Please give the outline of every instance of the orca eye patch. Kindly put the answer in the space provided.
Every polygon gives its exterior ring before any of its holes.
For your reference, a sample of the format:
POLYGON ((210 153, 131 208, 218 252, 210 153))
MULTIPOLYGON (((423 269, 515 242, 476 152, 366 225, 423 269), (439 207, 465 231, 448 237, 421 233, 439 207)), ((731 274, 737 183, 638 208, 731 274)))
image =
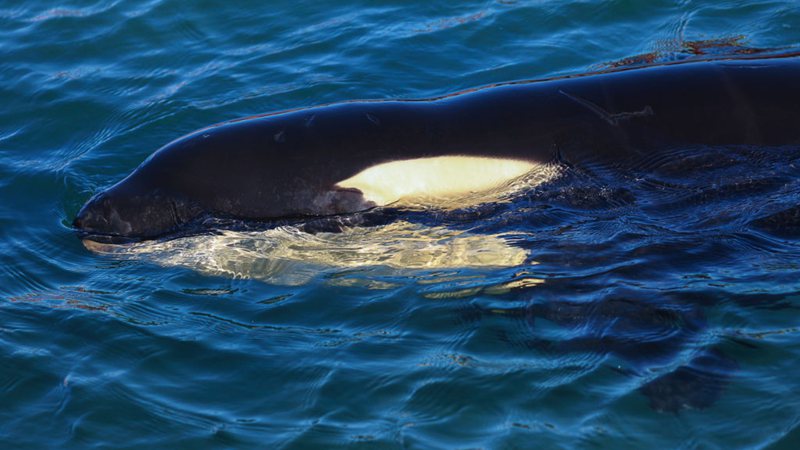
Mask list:
POLYGON ((404 199, 424 198, 429 199, 451 199, 491 190, 522 176, 543 165, 527 161, 501 158, 462 156, 441 156, 394 161, 372 166, 347 179, 336 183, 339 187, 357 189, 363 193, 365 199, 379 205, 388 205, 404 199))

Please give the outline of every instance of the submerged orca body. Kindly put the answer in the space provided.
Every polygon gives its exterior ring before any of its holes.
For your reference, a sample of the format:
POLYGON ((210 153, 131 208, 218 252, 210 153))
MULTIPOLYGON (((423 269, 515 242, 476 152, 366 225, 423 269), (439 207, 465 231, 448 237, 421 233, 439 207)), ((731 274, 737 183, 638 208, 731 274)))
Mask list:
POLYGON ((78 214, 74 225, 88 236, 145 239, 156 238, 175 231, 198 218, 207 216, 251 220, 266 220, 313 217, 362 211, 427 189, 461 191, 484 189, 526 173, 534 164, 558 161, 570 164, 612 163, 623 167, 661 151, 685 145, 800 145, 800 55, 777 57, 688 62, 537 81, 502 84, 428 100, 361 101, 341 103, 241 119, 208 127, 173 141, 153 154, 124 180, 91 198, 78 214))

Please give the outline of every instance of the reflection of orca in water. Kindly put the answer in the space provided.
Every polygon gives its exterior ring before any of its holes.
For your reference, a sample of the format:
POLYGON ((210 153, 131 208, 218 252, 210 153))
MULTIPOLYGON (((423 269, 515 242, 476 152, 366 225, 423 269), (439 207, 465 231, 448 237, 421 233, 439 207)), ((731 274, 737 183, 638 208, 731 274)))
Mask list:
POLYGON ((715 348, 692 348, 702 341, 706 324, 702 310, 688 302, 672 302, 660 303, 639 299, 613 297, 603 300, 584 302, 562 301, 536 301, 522 308, 488 309, 479 308, 468 311, 471 317, 493 316, 525 320, 524 332, 511 334, 505 329, 499 333, 504 341, 533 350, 546 353, 548 357, 564 357, 571 361, 597 358, 611 358, 611 370, 638 380, 638 391, 646 396, 655 411, 676 413, 690 409, 701 410, 711 407, 720 397, 739 367, 737 362, 715 348), (687 363, 679 364, 688 350, 695 354, 687 363), (546 322, 557 325, 557 331, 550 330, 546 322))
POLYGON ((738 369, 738 363, 720 351, 712 349, 704 351, 685 365, 680 366, 673 371, 662 375, 650 381, 640 388, 640 392, 647 396, 651 407, 656 411, 677 413, 685 409, 705 409, 711 407, 719 398, 729 383, 732 376, 738 369))
POLYGON ((316 217, 361 211, 409 197, 456 197, 477 191, 490 190, 555 161, 576 165, 599 162, 622 166, 659 151, 681 145, 783 145, 800 143, 800 57, 792 55, 766 58, 758 57, 672 64, 531 82, 509 83, 430 100, 349 102, 253 117, 208 127, 176 140, 153 154, 127 178, 92 198, 78 213, 74 226, 91 237, 147 239, 173 232, 201 218, 215 217, 256 220, 316 217))

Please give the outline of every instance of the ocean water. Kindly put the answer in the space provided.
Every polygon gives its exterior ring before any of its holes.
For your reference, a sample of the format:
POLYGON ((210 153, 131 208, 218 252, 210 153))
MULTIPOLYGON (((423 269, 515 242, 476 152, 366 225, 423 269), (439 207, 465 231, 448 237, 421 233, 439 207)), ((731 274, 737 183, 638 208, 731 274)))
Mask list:
POLYGON ((465 1, 461 2, 385 1, 75 1, 13 0, 0 4, 0 337, 0 448, 678 448, 795 448, 800 441, 800 331, 800 219, 800 148, 685 148, 630 171, 585 171, 563 168, 507 199, 433 214, 410 212, 389 224, 312 234, 286 226, 258 233, 235 230, 143 245, 118 251, 85 248, 70 226, 77 209, 94 193, 120 180, 162 144, 205 125, 252 114, 354 99, 431 97, 494 83, 578 73, 632 61, 680 59, 703 53, 795 48, 800 40, 800 6, 794 1, 465 1))

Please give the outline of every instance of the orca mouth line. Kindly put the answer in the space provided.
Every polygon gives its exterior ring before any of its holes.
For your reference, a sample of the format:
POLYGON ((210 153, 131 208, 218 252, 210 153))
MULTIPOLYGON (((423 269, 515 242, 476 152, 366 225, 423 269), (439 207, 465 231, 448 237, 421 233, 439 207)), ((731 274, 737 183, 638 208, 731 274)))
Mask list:
POLYGON ((182 238, 211 234, 228 231, 239 232, 261 232, 287 226, 291 226, 308 233, 337 233, 349 228, 357 227, 385 225, 398 219, 402 210, 389 207, 376 207, 361 212, 318 217, 304 217, 300 216, 266 220, 260 219, 245 219, 205 214, 179 227, 152 237, 131 237, 112 232, 99 232, 82 229, 76 224, 72 224, 72 229, 82 242, 90 241, 97 244, 106 245, 130 245, 150 241, 159 241, 164 242, 182 238))
POLYGON ((102 233, 90 232, 73 227, 80 240, 84 242, 89 241, 100 244, 123 245, 133 244, 144 241, 146 239, 140 238, 128 237, 110 233, 102 233))

